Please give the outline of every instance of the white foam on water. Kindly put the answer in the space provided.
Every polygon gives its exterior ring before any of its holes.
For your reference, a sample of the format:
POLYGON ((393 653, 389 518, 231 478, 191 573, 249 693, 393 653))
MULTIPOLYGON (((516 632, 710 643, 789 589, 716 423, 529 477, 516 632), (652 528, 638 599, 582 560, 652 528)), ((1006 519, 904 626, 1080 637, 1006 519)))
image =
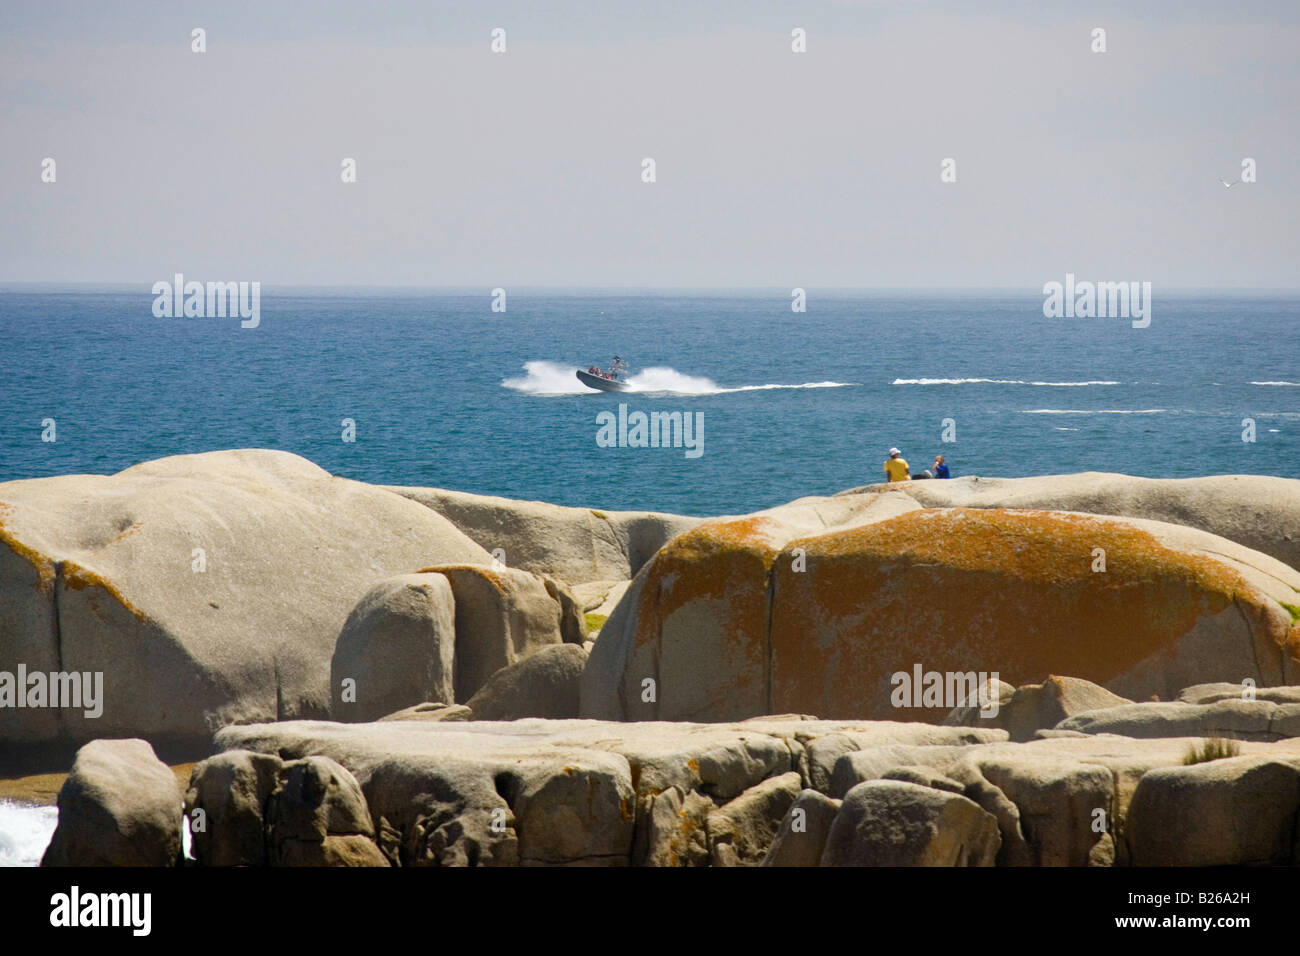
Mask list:
POLYGON ((1102 414, 1157 414, 1166 413, 1168 409, 1155 409, 1133 410, 1118 409, 1106 410, 1080 410, 1058 409, 1034 409, 1021 411, 1025 414, 1097 415, 1102 414))
POLYGON ((719 389, 719 393, 725 393, 770 390, 795 389, 813 389, 854 387, 857 383, 851 383, 831 381, 816 382, 793 384, 775 384, 753 385, 719 389))
POLYGON ((666 392, 678 394, 699 395, 717 394, 722 389, 710 378, 687 375, 669 367, 649 367, 635 375, 629 376, 628 383, 635 392, 666 392))
POLYGON ((1114 386, 1123 384, 1117 381, 1096 381, 1062 382, 1019 380, 999 380, 984 378, 931 378, 903 379, 893 380, 892 385, 946 385, 979 384, 1020 385, 1047 387, 1076 387, 1099 386, 1114 386))
POLYGON ((1296 387, 1300 387, 1300 382, 1280 381, 1253 381, 1248 384, 1255 386, 1296 387))
MULTIPOLYGON (((58 809, 54 806, 41 806, 0 799, 0 867, 37 867, 49 844, 57 825, 58 809)), ((182 832, 183 853, 188 858, 193 858, 189 817, 185 817, 182 832)))
POLYGON ((794 384, 769 384, 722 387, 709 378, 686 375, 668 367, 650 367, 628 379, 633 391, 642 392, 661 392, 690 395, 706 395, 768 390, 833 388, 850 387, 853 383, 828 381, 794 384))
POLYGON ((545 360, 535 360, 524 363, 525 376, 504 379, 501 383, 504 387, 529 394, 545 395, 579 394, 593 391, 576 378, 575 367, 545 360))
POLYGON ((38 865, 57 825, 58 809, 52 806, 37 806, 0 799, 0 867, 34 867, 38 865))
MULTIPOLYGON (((689 395, 713 395, 762 390, 831 388, 848 387, 854 384, 830 381, 796 384, 769 384, 722 387, 710 378, 684 374, 670 367, 651 367, 627 378, 629 392, 689 395)), ((545 360, 535 360, 524 363, 525 375, 503 380, 501 385, 527 394, 550 395, 590 394, 595 391, 577 379, 575 366, 545 360)))

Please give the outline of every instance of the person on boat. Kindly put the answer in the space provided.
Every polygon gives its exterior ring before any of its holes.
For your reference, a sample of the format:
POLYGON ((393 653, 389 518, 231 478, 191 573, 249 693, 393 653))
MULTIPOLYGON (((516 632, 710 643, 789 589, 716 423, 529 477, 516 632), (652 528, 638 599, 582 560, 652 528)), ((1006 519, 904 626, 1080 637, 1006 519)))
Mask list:
POLYGON ((934 478, 939 479, 946 479, 950 478, 950 472, 943 455, 936 455, 932 469, 934 478))
POLYGON ((910 479, 910 471, 907 461, 901 457, 901 451, 895 447, 890 447, 889 452, 890 457, 884 464, 884 469, 888 482, 903 481, 910 479))

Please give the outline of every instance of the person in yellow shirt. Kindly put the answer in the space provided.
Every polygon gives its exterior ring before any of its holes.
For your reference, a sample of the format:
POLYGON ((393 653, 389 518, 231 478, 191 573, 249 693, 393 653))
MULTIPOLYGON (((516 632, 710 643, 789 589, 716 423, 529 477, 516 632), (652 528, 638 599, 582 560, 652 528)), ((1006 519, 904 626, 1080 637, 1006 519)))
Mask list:
POLYGON ((901 457, 901 452, 898 448, 894 447, 889 450, 890 458, 883 465, 888 482, 903 481, 910 479, 910 471, 907 461, 901 457))

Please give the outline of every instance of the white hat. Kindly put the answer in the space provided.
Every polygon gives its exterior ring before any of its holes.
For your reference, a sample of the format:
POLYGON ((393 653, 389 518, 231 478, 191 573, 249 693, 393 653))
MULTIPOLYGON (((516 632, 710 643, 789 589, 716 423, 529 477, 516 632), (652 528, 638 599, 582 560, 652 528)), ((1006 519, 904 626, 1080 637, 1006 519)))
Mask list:
POLYGON ((901 450, 896 447, 892 447, 888 450, 890 455, 897 455, 901 454, 901 450))

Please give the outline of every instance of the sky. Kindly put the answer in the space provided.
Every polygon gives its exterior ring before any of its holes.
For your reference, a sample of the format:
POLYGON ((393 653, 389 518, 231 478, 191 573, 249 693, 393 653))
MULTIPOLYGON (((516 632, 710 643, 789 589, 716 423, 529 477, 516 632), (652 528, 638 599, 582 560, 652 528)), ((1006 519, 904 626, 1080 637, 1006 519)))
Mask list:
POLYGON ((78 2, 6 0, 0 8, 0 282, 148 283, 172 278, 302 285, 1037 288, 1068 273, 1099 281, 1151 281, 1155 287, 1300 288, 1300 4, 1286 3, 987 3, 863 2, 500 3, 78 2), (1255 160, 1256 181, 1225 189, 1247 157, 1255 160), (193 28, 206 30, 206 53, 191 52, 193 28), (492 29, 505 29, 506 53, 491 52, 492 29), (806 30, 807 52, 791 51, 793 29, 806 30), (356 160, 356 182, 342 182, 342 162, 356 160), (1092 52, 1096 27, 1106 30, 1106 53, 1092 52), (955 160, 956 182, 940 181, 946 158, 955 160), (44 159, 55 159, 55 182, 42 182, 44 159), (655 182, 643 182, 643 159, 655 160, 655 182))

